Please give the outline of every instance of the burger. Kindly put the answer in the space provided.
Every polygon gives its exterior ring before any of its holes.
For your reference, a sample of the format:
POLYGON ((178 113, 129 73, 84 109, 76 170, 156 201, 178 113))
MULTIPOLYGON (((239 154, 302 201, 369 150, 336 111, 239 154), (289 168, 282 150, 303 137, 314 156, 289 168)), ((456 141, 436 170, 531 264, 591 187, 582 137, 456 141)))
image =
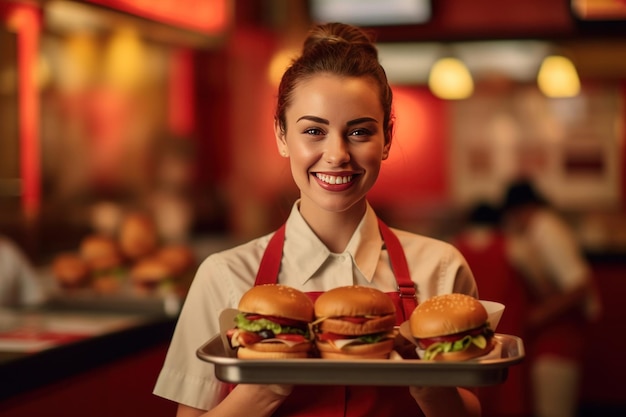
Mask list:
POLYGON ((314 304, 316 319, 312 326, 315 337, 316 346, 322 358, 333 359, 387 359, 394 347, 396 312, 394 303, 385 293, 375 288, 354 285, 334 288, 320 295, 314 304))
POLYGON ((157 248, 159 243, 159 239, 157 227, 155 221, 150 215, 139 212, 133 212, 125 216, 120 227, 119 236, 119 242, 122 253, 129 260, 134 261, 152 254, 157 248))
POLYGON ((490 327, 488 320, 488 313, 482 304, 475 298, 464 294, 453 293, 433 297, 418 305, 412 313, 409 319, 410 330, 418 345, 422 359, 440 361, 463 361, 487 354, 494 348, 494 332, 490 327))
POLYGON ((161 259, 155 256, 151 256, 139 260, 130 268, 130 280, 135 291, 141 295, 162 294, 170 293, 175 291, 176 279, 171 267, 161 259))
POLYGON ((182 276, 185 274, 194 270, 196 266, 196 256, 189 246, 182 244, 169 244, 158 249, 155 256, 160 259, 170 267, 175 275, 182 276))
POLYGON ((81 256, 76 253, 68 252, 66 253, 61 253, 54 258, 52 265, 52 270, 54 278, 61 288, 68 289, 82 287, 89 283, 89 276, 90 272, 87 264, 81 256))
POLYGON ((115 240, 108 235, 96 234, 86 236, 81 242, 79 249, 80 255, 88 265, 92 274, 96 274, 106 272, 110 272, 111 270, 121 268, 123 261, 119 246, 115 240))
POLYGON ((239 313, 235 318, 235 327, 227 331, 226 335, 232 348, 237 350, 237 357, 245 359, 282 359, 305 358, 311 356, 312 344, 310 337, 309 326, 314 316, 313 303, 307 295, 300 291, 290 287, 278 284, 267 284, 253 287, 242 296, 238 306, 239 313))
POLYGON ((89 271, 91 287, 98 293, 111 294, 120 291, 125 275, 125 266, 123 263, 123 258, 117 241, 108 235, 100 234, 93 234, 87 236, 81 241, 79 251, 82 258, 88 267, 89 271))

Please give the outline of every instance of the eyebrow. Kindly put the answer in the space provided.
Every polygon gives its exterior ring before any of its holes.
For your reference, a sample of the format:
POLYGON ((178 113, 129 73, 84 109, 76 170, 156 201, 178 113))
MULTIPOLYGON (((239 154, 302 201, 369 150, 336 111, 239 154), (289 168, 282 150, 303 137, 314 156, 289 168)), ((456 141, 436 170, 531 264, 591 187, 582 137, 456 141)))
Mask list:
MULTIPOLYGON (((327 119, 321 118, 316 116, 306 115, 298 118, 296 122, 303 120, 307 120, 323 124, 329 125, 331 123, 327 119)), ((356 119, 347 122, 347 126, 350 126, 363 123, 370 122, 378 123, 378 121, 371 117, 364 117, 356 119)))

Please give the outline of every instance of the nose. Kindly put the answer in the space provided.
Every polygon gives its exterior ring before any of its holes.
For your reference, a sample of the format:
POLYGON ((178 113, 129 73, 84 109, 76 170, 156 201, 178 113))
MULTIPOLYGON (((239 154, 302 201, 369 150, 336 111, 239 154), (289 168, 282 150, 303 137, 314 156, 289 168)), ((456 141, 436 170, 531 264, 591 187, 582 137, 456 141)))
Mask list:
POLYGON ((324 153, 324 160, 330 164, 334 166, 338 166, 344 164, 350 160, 350 154, 349 150, 348 145, 344 139, 341 135, 332 135, 327 138, 326 145, 324 153))

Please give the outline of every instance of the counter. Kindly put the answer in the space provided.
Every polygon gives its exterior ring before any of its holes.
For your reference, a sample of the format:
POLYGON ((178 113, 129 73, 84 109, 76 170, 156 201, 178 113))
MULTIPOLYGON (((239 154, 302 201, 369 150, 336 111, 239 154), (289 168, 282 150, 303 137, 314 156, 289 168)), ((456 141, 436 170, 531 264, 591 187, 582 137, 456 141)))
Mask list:
POLYGON ((175 404, 152 395, 151 391, 161 366, 177 319, 167 315, 71 310, 0 311, 0 415, 7 417, 33 416, 45 417, 89 415, 93 416, 156 415, 175 415, 175 404))

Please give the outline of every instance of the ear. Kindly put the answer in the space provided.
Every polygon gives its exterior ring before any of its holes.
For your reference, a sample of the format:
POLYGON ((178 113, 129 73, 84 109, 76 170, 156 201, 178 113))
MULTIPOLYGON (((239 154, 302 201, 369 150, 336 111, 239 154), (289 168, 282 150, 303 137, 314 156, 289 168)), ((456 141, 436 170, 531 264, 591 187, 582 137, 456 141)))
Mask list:
POLYGON ((274 121, 274 133, 277 145, 278 150, 280 155, 287 158, 289 154, 284 131, 281 127, 279 122, 276 118, 274 121))
POLYGON ((382 156, 382 160, 384 160, 388 159, 391 146, 391 142, 387 142, 384 146, 382 156))
POLYGON ((382 160, 386 160, 389 156, 392 140, 394 128, 394 124, 393 121, 390 121, 389 125, 385 133, 385 144, 383 149, 382 160))

